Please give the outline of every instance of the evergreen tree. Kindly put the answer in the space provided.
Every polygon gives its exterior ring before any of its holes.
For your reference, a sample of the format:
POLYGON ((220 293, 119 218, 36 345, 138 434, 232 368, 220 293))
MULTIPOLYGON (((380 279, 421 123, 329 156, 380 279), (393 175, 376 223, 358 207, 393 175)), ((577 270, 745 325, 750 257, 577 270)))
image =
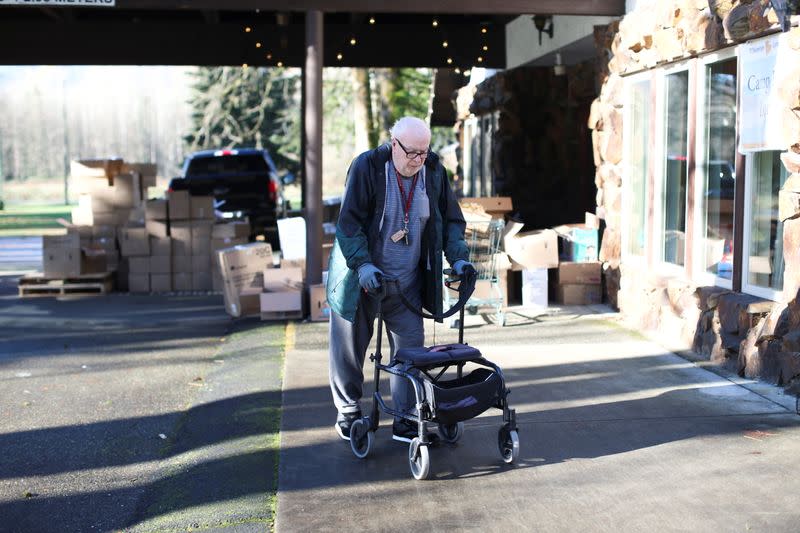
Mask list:
POLYGON ((300 118, 299 71, 295 69, 236 67, 198 68, 194 75, 193 94, 191 99, 193 131, 184 138, 190 150, 244 147, 267 148, 278 167, 296 173, 300 170, 300 118))

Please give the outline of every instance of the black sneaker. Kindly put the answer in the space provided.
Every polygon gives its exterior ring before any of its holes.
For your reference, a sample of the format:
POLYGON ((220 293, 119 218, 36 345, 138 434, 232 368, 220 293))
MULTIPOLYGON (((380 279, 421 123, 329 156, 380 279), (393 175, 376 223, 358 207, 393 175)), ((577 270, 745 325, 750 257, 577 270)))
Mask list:
MULTIPOLYGON (((417 424, 404 419, 396 419, 393 421, 392 432, 392 438, 397 441, 409 443, 415 438, 419 436, 419 432, 417 424)), ((429 443, 433 444, 438 440, 438 436, 434 433, 428 432, 427 436, 429 443)))
POLYGON ((353 423, 362 416, 360 410, 359 412, 340 414, 337 418, 335 425, 336 432, 343 440, 350 441, 350 429, 353 423))

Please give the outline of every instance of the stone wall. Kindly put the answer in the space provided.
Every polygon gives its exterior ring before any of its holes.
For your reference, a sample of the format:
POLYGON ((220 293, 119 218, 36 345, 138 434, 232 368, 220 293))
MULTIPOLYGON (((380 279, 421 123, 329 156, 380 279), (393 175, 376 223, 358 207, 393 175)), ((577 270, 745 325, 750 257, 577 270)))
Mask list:
POLYGON ((604 265, 609 300, 618 306, 630 324, 669 339, 747 377, 757 377, 773 383, 800 388, 800 28, 796 27, 800 17, 792 17, 793 27, 789 35, 790 53, 783 64, 777 65, 781 101, 785 108, 783 137, 787 153, 782 156, 783 163, 791 175, 780 193, 780 217, 784 222, 784 245, 785 265, 783 302, 772 302, 715 287, 699 287, 685 279, 666 279, 643 273, 641 267, 621 263, 621 195, 623 175, 623 108, 625 101, 623 76, 740 43, 778 30, 778 19, 767 0, 643 0, 621 20, 595 32, 602 89, 593 104, 588 124, 592 132, 596 168, 597 214, 607 223, 599 253, 604 265))

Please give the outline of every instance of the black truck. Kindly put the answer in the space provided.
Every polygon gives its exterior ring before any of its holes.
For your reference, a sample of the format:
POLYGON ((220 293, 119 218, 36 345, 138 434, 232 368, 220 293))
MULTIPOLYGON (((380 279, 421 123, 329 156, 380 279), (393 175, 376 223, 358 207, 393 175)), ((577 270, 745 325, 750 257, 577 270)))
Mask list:
POLYGON ((243 148, 241 149, 207 150, 195 152, 188 156, 184 162, 181 177, 173 178, 169 185, 169 190, 188 190, 192 196, 213 196, 215 200, 215 210, 227 217, 247 217, 251 224, 252 236, 264 234, 265 229, 275 226, 277 218, 284 215, 286 207, 282 194, 282 185, 291 183, 294 178, 290 173, 279 179, 277 170, 267 150, 261 149, 243 148))

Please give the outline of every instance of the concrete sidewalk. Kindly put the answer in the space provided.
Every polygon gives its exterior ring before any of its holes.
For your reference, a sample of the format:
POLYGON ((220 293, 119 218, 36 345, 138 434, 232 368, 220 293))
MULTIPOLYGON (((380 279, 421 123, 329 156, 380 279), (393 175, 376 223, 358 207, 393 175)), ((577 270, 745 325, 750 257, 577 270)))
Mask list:
MULTIPOLYGON (((359 461, 333 431, 335 415, 327 382, 327 324, 298 324, 285 360, 277 523, 277 531, 594 531, 796 531, 800 515, 797 503, 800 481, 795 474, 796 457, 800 454, 800 418, 794 412, 794 401, 773 388, 765 395, 710 372, 617 325, 616 314, 593 314, 584 307, 540 317, 511 316, 507 328, 481 324, 479 317, 469 317, 464 338, 503 368, 512 391, 510 402, 517 409, 521 447, 520 460, 513 466, 503 464, 496 445, 500 416, 496 409, 467 422, 463 439, 454 446, 442 445, 431 450, 431 475, 428 481, 414 481, 409 472, 406 445, 391 440, 390 421, 384 416, 369 457, 359 461)), ((455 341, 455 331, 436 326, 436 343, 455 341)), ((432 323, 428 323, 427 343, 434 343, 432 323)), ((372 364, 367 361, 364 374, 372 375, 372 364)), ((381 386, 388 392, 388 379, 381 386)))

